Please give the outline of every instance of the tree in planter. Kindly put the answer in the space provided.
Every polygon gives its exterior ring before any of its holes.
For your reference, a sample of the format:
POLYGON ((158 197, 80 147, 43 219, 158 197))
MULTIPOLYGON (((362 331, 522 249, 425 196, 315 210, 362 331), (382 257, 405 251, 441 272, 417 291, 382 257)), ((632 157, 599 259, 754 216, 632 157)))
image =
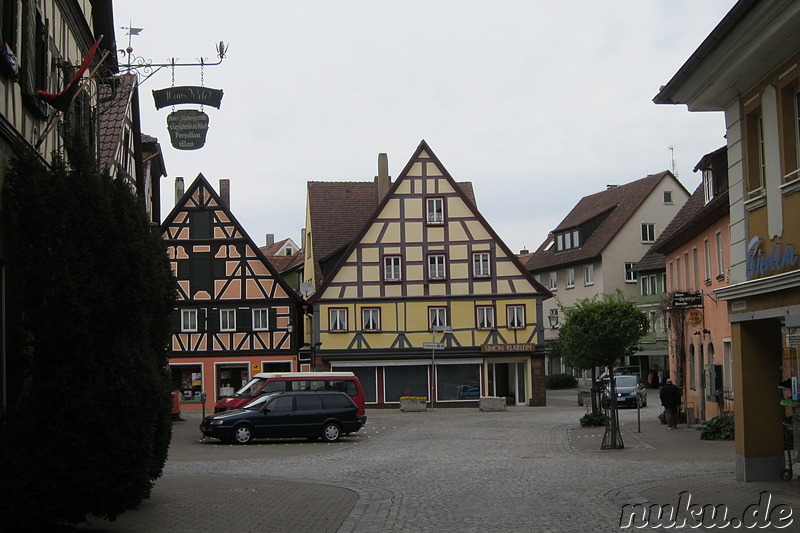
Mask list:
POLYGON ((2 198, 2 229, 7 247, 7 381, 8 405, 0 425, 0 523, 14 530, 43 530, 57 523, 79 524, 91 515, 113 519, 149 497, 154 481, 162 474, 171 435, 171 389, 166 360, 175 285, 159 234, 151 230, 143 208, 123 182, 98 173, 91 153, 81 146, 70 146, 70 165, 55 157, 51 170, 41 167, 33 155, 16 159, 6 177, 2 198))
MULTIPOLYGON (((636 352, 639 341, 647 332, 648 324, 647 315, 626 299, 621 291, 617 290, 615 294, 603 294, 601 298, 595 297, 578 301, 573 307, 569 308, 560 305, 565 320, 559 332, 559 345, 565 361, 570 366, 581 369, 592 369, 592 382, 595 383, 594 368, 599 367, 608 367, 610 374, 611 398, 612 411, 603 441, 603 448, 623 448, 616 408, 615 380, 613 374, 613 367, 622 362, 628 356, 636 352)), ((593 394, 593 412, 597 414, 595 395, 593 394)))

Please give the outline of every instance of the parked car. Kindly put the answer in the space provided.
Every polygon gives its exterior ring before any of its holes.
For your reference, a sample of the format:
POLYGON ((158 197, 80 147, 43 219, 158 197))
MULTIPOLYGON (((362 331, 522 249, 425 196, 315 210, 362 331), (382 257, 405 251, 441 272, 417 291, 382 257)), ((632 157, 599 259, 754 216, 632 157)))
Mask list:
MULTIPOLYGON (((614 377, 615 383, 615 389, 618 407, 646 407, 647 403, 647 392, 645 387, 638 376, 632 375, 620 375, 614 377)), ((602 403, 604 408, 609 407, 611 402, 611 388, 609 383, 605 389, 602 403)))
MULTIPOLYGON (((615 376, 620 375, 638 375, 639 371, 639 367, 634 365, 615 367, 613 370, 615 376)), ((582 406, 591 398, 591 391, 588 389, 579 389, 577 395, 577 405, 582 406)), ((610 379, 610 372, 605 370, 597 379, 598 382, 607 384, 610 379)))
POLYGON ((343 435, 359 431, 366 420, 366 415, 359 417, 358 408, 347 393, 339 392, 311 391, 294 391, 268 394, 260 396, 247 404, 241 409, 231 410, 205 417, 200 426, 200 430, 205 436, 239 444, 246 444, 255 439, 271 438, 304 437, 314 441, 321 438, 327 442, 335 442, 343 435))

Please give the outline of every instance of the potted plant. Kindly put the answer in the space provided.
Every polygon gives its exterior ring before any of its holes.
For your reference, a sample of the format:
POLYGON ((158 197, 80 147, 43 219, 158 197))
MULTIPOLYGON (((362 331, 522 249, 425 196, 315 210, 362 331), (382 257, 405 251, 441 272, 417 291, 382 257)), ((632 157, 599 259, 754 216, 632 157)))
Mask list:
POLYGON ((406 412, 421 412, 426 411, 427 403, 427 398, 418 396, 400 396, 400 407, 401 411, 406 412))

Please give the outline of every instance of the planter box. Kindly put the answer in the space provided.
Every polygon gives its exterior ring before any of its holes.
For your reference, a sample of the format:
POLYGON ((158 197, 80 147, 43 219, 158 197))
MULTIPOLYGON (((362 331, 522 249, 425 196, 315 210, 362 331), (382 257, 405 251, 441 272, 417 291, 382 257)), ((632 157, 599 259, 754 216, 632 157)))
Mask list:
POLYGON ((502 397, 481 397, 479 400, 479 407, 480 411, 506 411, 506 398, 502 397))
POLYGON ((400 407, 401 411, 406 412, 422 412, 426 411, 427 405, 427 399, 412 399, 400 398, 400 407))

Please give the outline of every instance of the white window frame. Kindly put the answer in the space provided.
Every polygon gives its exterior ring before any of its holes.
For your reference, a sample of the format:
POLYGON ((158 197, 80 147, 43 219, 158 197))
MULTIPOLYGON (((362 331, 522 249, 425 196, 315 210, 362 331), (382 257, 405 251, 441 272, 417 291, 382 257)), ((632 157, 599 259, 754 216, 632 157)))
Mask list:
POLYGON ((507 308, 507 325, 508 329, 524 329, 525 325, 525 305, 509 305, 507 308))
POLYGON ((181 332, 198 332, 198 314, 197 309, 181 309, 181 332))
POLYGON ((553 271, 549 273, 549 290, 553 291, 557 290, 558 280, 558 275, 557 271, 553 271))
POLYGON ((384 257, 384 281, 398 281, 402 280, 402 258, 398 255, 388 255, 384 257))
POLYGON ((348 332, 348 323, 347 308, 331 308, 329 311, 329 332, 348 332))
POLYGON ((574 268, 567 268, 566 271, 566 288, 574 288, 575 286, 575 273, 574 268))
POLYGON ((445 254, 432 254, 428 256, 428 279, 437 280, 446 279, 445 254))
POLYGON ((705 238, 704 241, 705 266, 705 278, 706 282, 710 282, 712 275, 711 255, 709 238, 705 238))
POLYGON ((269 308, 253 308, 252 311, 252 326, 254 331, 269 331, 269 308))
POLYGON ((476 325, 478 330, 488 330, 495 329, 494 310, 494 306, 476 306, 476 325))
POLYGON ((441 197, 426 198, 426 220, 428 224, 444 224, 445 221, 444 216, 444 199, 441 197))
POLYGON ((236 309, 219 309, 219 331, 224 332, 231 332, 236 331, 236 309))
POLYGON ((716 238, 716 251, 718 267, 718 277, 724 276, 725 271, 723 242, 722 235, 721 231, 717 231, 715 236, 716 238))
POLYGON ((473 277, 480 278, 491 277, 491 256, 490 252, 474 252, 472 255, 473 273, 473 277))
POLYGON ((429 330, 433 330, 433 327, 436 326, 443 327, 447 325, 447 307, 428 307, 429 321, 429 330))
POLYGON ((594 285, 594 267, 593 263, 588 265, 584 265, 584 285, 594 285))
POLYGON ((641 223, 642 243, 651 243, 655 242, 655 223, 641 223))
POLYGON ((365 331, 372 331, 370 332, 380 331, 381 327, 380 307, 366 307, 362 309, 362 329, 365 331))
POLYGON ((632 262, 624 262, 624 274, 626 283, 637 283, 637 277, 636 273, 633 269, 636 263, 632 262))

